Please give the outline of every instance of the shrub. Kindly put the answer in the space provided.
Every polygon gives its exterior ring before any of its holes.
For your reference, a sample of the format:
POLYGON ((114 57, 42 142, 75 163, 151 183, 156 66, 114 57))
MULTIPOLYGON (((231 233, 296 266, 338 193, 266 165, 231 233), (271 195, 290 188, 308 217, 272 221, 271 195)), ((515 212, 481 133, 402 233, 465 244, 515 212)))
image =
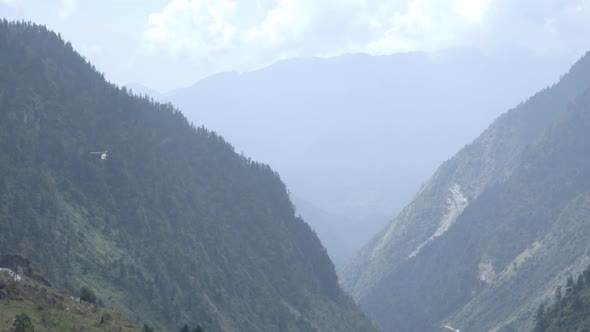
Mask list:
POLYGON ((85 285, 80 288, 79 294, 80 300, 90 303, 94 303, 93 304, 97 302, 97 297, 93 290, 89 287, 85 285))
POLYGON ((17 316, 13 324, 12 331, 15 332, 34 332, 34 327, 29 316, 26 314, 22 313, 18 315, 17 316))

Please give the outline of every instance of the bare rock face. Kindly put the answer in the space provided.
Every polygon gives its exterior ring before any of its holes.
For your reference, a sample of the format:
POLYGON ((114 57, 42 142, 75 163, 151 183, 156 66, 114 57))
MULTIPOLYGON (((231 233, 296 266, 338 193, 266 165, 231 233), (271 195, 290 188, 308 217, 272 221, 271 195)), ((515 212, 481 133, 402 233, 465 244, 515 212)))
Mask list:
POLYGON ((494 269, 492 259, 490 258, 484 257, 486 258, 482 258, 482 259, 478 265, 479 271, 479 279, 489 285, 493 283, 496 277, 496 273, 494 269))
POLYGON ((6 276, 11 279, 15 281, 19 281, 22 279, 21 275, 18 274, 12 270, 7 268, 0 268, 0 275, 2 275, 6 276))

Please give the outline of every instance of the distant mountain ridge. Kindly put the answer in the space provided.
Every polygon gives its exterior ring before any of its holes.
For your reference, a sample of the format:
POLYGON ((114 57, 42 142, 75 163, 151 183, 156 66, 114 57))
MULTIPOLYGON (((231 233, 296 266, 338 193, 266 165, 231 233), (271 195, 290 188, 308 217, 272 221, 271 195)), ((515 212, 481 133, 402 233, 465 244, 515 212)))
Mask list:
POLYGON ((301 215, 306 220, 313 220, 313 224, 310 225, 318 235, 333 261, 336 267, 341 266, 346 262, 344 258, 351 257, 356 253, 357 249, 365 243, 365 239, 371 236, 374 231, 380 228, 383 220, 387 220, 385 216, 370 216, 363 220, 352 220, 345 216, 332 214, 322 210, 313 204, 299 197, 291 197, 296 207, 296 213, 301 215), (350 236, 355 233, 357 236, 350 236))
POLYGON ((341 274, 344 287, 351 292, 364 309, 388 331, 437 330, 449 321, 453 327, 463 330, 525 331, 530 329, 535 309, 553 290, 553 286, 563 280, 569 271, 578 270, 588 262, 587 245, 577 240, 590 236, 584 212, 587 207, 584 195, 590 188, 587 178, 590 167, 588 162, 590 122, 588 118, 590 79, 590 55, 586 54, 556 85, 542 91, 499 118, 471 144, 442 165, 411 202, 386 229, 371 241, 341 274))
MULTIPOLYGON (((164 96, 176 105, 196 124, 203 124, 229 138, 238 150, 277 169, 293 194, 304 199, 329 215, 344 216, 356 224, 357 232, 347 232, 344 242, 366 242, 384 226, 389 219, 411 200, 412 196, 428 178, 437 166, 475 137, 499 114, 558 78, 567 65, 537 59, 533 55, 508 51, 506 56, 489 56, 472 49, 459 49, 433 54, 415 52, 382 56, 354 54, 324 59, 319 58, 286 60, 253 72, 217 74, 199 81, 192 86, 170 92, 164 96)), ((332 226, 339 224, 338 218, 330 221, 301 213, 314 229, 331 229, 330 234, 343 234, 342 229, 332 226)), ((335 261, 341 262, 350 258, 350 248, 329 246, 328 250, 335 261)), ((356 244, 353 251, 361 248, 356 244)))
POLYGON ((297 217, 284 183, 270 167, 235 153, 233 147, 220 136, 202 127, 194 127, 175 107, 132 95, 128 90, 108 83, 100 73, 56 34, 39 25, 0 21, 0 199, 0 253, 18 253, 27 257, 56 287, 76 290, 87 284, 107 303, 118 307, 131 317, 151 325, 174 331, 182 324, 202 325, 205 331, 376 331, 375 327, 340 288, 333 265, 316 235, 302 219, 297 217), (108 150, 106 159, 91 152, 108 150))

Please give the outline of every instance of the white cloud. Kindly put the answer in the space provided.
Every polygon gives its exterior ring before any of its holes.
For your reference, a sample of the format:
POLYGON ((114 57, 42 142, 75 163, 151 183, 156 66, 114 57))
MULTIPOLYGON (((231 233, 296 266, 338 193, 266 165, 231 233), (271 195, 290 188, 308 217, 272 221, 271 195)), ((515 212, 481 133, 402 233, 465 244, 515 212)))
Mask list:
POLYGON ((330 56, 346 53, 387 54, 414 50, 435 51, 457 46, 471 46, 499 50, 509 46, 544 54, 560 48, 579 51, 587 42, 585 37, 590 31, 590 0, 321 0, 171 0, 163 9, 149 16, 149 25, 143 37, 144 50, 149 54, 167 57, 191 67, 197 77, 225 70, 250 70, 286 58, 316 56, 330 56))
POLYGON ((490 8, 491 0, 454 0, 453 3, 454 3, 455 11, 462 16, 474 22, 481 22, 483 16, 487 13, 490 8))
POLYGON ((145 34, 149 48, 165 47, 170 53, 178 53, 187 52, 199 56, 205 56, 231 49, 236 37, 237 30, 233 23, 236 13, 237 2, 229 0, 198 0, 194 1, 184 0, 172 0, 161 12, 150 15, 149 20, 150 27, 145 34))
POLYGON ((165 8, 149 16, 149 27, 145 33, 145 47, 152 52, 164 52, 177 57, 189 57, 196 63, 205 63, 209 66, 231 68, 214 68, 219 69, 242 69, 275 61, 281 58, 300 56, 324 56, 350 52, 366 52, 378 54, 412 50, 433 50, 459 43, 466 35, 463 31, 480 22, 488 10, 489 0, 399 0, 395 1, 341 0, 253 0, 250 8, 246 8, 244 1, 226 0, 172 0, 165 8), (245 15, 252 15, 252 10, 259 11, 258 20, 246 26, 242 24, 245 15))
POLYGON ((67 19, 77 12, 78 8, 78 1, 76 0, 60 0, 59 5, 57 9, 57 15, 60 20, 65 20, 67 19))

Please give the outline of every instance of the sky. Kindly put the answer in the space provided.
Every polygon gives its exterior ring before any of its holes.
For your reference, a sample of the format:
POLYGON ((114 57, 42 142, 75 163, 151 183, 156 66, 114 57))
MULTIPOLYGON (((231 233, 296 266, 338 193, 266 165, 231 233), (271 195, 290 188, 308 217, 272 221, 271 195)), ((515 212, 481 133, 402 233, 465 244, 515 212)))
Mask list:
POLYGON ((590 49, 590 0, 100 0, 0 0, 0 17, 31 21, 45 25, 58 32, 112 81, 118 84, 139 83, 162 92, 191 85, 200 79, 219 72, 254 70, 284 59, 303 57, 328 57, 348 53, 365 53, 379 55, 411 51, 437 52, 456 47, 474 47, 491 54, 502 55, 506 49, 527 51, 539 56, 574 61, 590 49))

